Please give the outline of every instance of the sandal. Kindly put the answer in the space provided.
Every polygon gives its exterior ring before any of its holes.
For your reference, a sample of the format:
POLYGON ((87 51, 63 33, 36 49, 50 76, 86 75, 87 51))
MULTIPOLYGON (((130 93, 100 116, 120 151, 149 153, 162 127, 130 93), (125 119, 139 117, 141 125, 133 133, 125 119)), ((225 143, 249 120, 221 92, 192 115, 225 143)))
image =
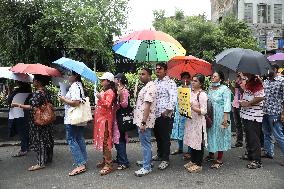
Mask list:
POLYGON ((255 169, 260 168, 262 167, 262 163, 257 161, 254 161, 250 162, 247 166, 247 168, 251 169, 255 169))
POLYGON ((211 169, 219 169, 223 164, 224 163, 217 160, 211 165, 211 169))
POLYGON ((191 156, 191 154, 187 152, 188 153, 184 153, 183 158, 183 160, 188 161, 186 160, 190 160, 191 156))
POLYGON ((37 164, 38 165, 34 165, 29 168, 28 167, 28 171, 34 171, 39 170, 45 168, 44 164, 43 166, 41 166, 37 164))
POLYGON ((69 173, 69 176, 74 176, 80 174, 84 172, 86 172, 86 170, 85 165, 83 168, 77 167, 69 173))
POLYGON ((109 166, 105 165, 101 171, 100 170, 100 175, 103 176, 108 174, 112 172, 112 168, 109 166))
POLYGON ((215 157, 212 157, 208 155, 208 157, 207 155, 204 159, 204 161, 209 162, 216 160, 213 158, 215 157))
POLYGON ((98 168, 103 168, 105 165, 105 161, 104 160, 99 162, 96 164, 97 169, 98 168))
POLYGON ((23 152, 24 151, 19 151, 19 152, 11 156, 14 157, 18 157, 25 156, 27 153, 27 151, 23 152))
POLYGON ((196 164, 192 163, 194 162, 189 161, 188 163, 183 166, 187 169, 196 164))
POLYGON ((194 165, 188 168, 187 167, 188 172, 192 173, 196 173, 202 171, 202 166, 199 166, 194 164, 194 165))
POLYGON ((173 155, 182 154, 183 152, 183 151, 179 149, 174 151, 170 154, 173 155))
POLYGON ((120 164, 119 166, 118 164, 117 170, 124 170, 130 167, 128 165, 120 164))
POLYGON ((249 155, 245 154, 241 156, 240 155, 240 159, 245 160, 249 160, 248 156, 249 155))

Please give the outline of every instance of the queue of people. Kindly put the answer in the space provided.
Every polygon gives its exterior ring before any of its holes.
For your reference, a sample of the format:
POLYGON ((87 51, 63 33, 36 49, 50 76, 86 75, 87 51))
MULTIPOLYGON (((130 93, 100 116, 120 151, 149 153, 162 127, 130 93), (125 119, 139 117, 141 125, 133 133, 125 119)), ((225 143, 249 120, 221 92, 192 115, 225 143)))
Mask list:
MULTIPOLYGON (((142 68, 139 73, 143 87, 138 93, 133 114, 133 123, 137 127, 143 155, 135 164, 141 168, 133 173, 140 177, 151 173, 153 166, 152 161, 160 161, 158 169, 165 170, 170 164, 170 155, 184 154, 183 159, 188 161, 184 166, 189 173, 201 172, 203 161, 212 162, 211 168, 217 170, 223 166, 223 153, 231 149, 232 138, 230 113, 233 106, 234 119, 237 130, 237 147, 243 146, 243 129, 245 133, 246 149, 242 158, 250 161, 247 166, 250 170, 262 167, 261 157, 273 159, 274 154, 273 135, 284 155, 284 138, 282 120, 283 116, 284 82, 277 75, 277 70, 270 74, 268 78, 264 80, 257 76, 249 74, 239 73, 233 90, 234 96, 232 103, 232 92, 225 82, 224 73, 217 71, 211 77, 211 84, 206 92, 205 87, 205 76, 201 74, 191 75, 187 72, 181 73, 182 88, 190 88, 190 96, 191 118, 185 117, 179 113, 178 100, 178 88, 174 80, 167 76, 167 65, 163 63, 157 63, 155 69, 157 79, 152 81, 152 69, 142 68), (157 151, 153 156, 151 139, 153 133, 156 139, 157 151), (170 153, 171 138, 178 141, 177 149, 170 153), (212 121, 208 122, 208 114, 210 107, 212 111, 212 121), (204 158, 205 148, 210 153, 204 158), (188 146, 185 153, 184 146, 188 146)), ((97 163, 101 175, 106 175, 114 171, 114 163, 118 164, 115 169, 122 170, 129 168, 130 164, 127 155, 127 149, 128 135, 119 121, 119 116, 123 116, 119 110, 130 106, 130 95, 127 87, 128 81, 124 74, 120 73, 115 76, 111 72, 106 72, 99 78, 103 90, 96 94, 97 101, 94 116, 94 126, 93 141, 95 150, 102 152, 102 160, 97 163), (118 153, 113 161, 112 150, 114 145, 118 153)), ((20 91, 28 96, 31 92, 31 98, 27 101, 21 101, 10 100, 11 110, 15 108, 30 110, 30 122, 26 126, 30 132, 27 136, 27 130, 19 130, 21 141, 21 149, 15 156, 19 157, 25 155, 29 148, 37 153, 37 164, 32 166, 27 170, 34 171, 43 168, 52 162, 54 141, 52 130, 52 125, 37 127, 33 121, 33 109, 50 100, 50 96, 45 88, 46 83, 44 77, 36 76, 33 83, 36 92, 26 91, 20 91)), ((87 154, 84 136, 84 125, 71 125, 67 112, 69 108, 79 106, 81 99, 85 97, 84 88, 80 75, 72 71, 69 75, 70 87, 66 95, 58 97, 65 106, 64 122, 66 131, 66 137, 74 163, 75 168, 68 175, 73 176, 87 171, 87 154)), ((9 120, 23 118, 23 111, 20 116, 9 120)), ((14 99, 15 95, 9 98, 14 99)))

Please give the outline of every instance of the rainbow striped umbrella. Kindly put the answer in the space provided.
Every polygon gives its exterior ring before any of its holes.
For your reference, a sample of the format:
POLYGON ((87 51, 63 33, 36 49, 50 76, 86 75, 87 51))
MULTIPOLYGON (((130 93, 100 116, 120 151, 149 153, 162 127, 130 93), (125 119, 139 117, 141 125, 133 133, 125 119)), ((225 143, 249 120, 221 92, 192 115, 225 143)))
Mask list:
POLYGON ((175 40, 172 36, 160 31, 148 30, 137 31, 132 33, 116 42, 113 49, 116 53, 133 60, 137 60, 139 62, 155 62, 166 61, 170 60, 173 56, 185 56, 186 51, 179 42, 175 40))

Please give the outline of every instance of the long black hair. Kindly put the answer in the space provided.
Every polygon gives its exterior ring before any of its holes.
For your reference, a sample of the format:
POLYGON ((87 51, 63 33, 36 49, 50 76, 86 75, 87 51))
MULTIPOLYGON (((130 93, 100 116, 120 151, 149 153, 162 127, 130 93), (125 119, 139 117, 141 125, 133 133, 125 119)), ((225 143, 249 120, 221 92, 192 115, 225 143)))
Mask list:
POLYGON ((115 104, 117 101, 117 90, 114 82, 112 81, 107 80, 109 81, 109 85, 105 88, 105 91, 109 89, 111 89, 114 93, 115 94, 115 98, 113 99, 115 99, 113 103, 115 104))

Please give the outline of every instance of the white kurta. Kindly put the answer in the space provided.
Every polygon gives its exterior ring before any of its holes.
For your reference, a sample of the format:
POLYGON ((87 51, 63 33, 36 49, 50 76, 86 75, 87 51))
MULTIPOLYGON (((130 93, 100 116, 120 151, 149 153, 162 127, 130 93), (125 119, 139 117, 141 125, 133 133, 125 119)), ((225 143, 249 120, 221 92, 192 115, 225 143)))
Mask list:
POLYGON ((196 150, 201 150, 201 146, 204 140, 205 146, 207 146, 207 142, 206 123, 205 116, 204 116, 207 112, 207 95, 205 92, 201 92, 199 96, 199 103, 197 99, 197 95, 196 93, 195 95, 193 91, 191 91, 191 97, 190 101, 191 105, 200 109, 201 109, 201 114, 199 114, 193 111, 191 111, 192 119, 187 119, 185 126, 184 137, 184 144, 196 150), (203 140, 202 137, 202 132, 203 134, 203 140))

